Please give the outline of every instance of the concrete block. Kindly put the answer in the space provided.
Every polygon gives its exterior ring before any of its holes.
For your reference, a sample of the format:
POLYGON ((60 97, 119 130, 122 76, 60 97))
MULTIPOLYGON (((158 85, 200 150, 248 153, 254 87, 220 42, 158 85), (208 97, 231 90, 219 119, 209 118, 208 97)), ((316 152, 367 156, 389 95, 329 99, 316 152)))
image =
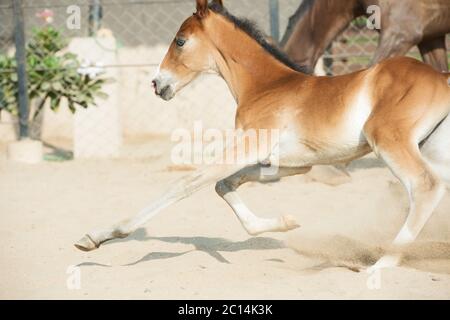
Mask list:
POLYGON ((43 158, 43 145, 41 141, 39 141, 28 139, 17 141, 8 144, 8 160, 15 162, 21 163, 32 164, 36 164, 42 162, 43 158))

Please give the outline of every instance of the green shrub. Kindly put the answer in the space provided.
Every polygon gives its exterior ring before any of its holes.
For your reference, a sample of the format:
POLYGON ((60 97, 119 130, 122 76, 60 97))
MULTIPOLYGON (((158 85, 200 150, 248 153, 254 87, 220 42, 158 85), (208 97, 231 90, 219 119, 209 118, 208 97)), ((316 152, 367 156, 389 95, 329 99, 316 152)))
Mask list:
MULTIPOLYGON (((63 99, 67 100, 67 104, 71 111, 75 113, 77 105, 86 109, 91 105, 95 105, 95 97, 106 98, 106 94, 101 91, 102 86, 109 80, 102 77, 96 77, 92 78, 88 75, 76 72, 81 65, 76 54, 61 52, 68 45, 60 32, 51 27, 45 28, 33 31, 33 35, 26 48, 26 59, 28 79, 28 92, 30 104, 34 101, 39 102, 34 111, 32 119, 36 118, 48 100, 52 110, 57 111, 63 99)), ((15 115, 18 115, 18 77, 16 71, 17 62, 14 57, 0 55, 0 109, 4 109, 15 115)))

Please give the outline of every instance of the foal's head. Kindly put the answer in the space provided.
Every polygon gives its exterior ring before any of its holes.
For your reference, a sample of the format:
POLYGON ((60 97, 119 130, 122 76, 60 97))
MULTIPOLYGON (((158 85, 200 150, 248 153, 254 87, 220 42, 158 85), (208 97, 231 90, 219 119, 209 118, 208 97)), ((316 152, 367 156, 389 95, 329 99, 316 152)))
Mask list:
MULTIPOLYGON (((168 51, 161 64, 155 78, 152 83, 156 94, 165 100, 169 100, 173 98, 176 93, 202 73, 215 70, 216 66, 214 61, 211 57, 211 53, 215 48, 203 30, 205 26, 204 21, 210 15, 210 11, 208 7, 208 0, 197 0, 197 11, 183 23, 170 46, 168 51)), ((222 0, 214 0, 213 4, 222 6, 222 0)))

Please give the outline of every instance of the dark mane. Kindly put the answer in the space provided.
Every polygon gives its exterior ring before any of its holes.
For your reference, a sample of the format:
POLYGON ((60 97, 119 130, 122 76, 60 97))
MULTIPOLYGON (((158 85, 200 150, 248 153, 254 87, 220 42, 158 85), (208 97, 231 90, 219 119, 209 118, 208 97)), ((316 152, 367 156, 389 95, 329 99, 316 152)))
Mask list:
POLYGON ((223 7, 217 4, 213 3, 209 5, 209 9, 218 14, 223 16, 229 20, 237 27, 243 31, 255 40, 260 45, 270 54, 279 61, 290 68, 298 72, 305 73, 309 73, 307 68, 305 66, 301 66, 295 63, 283 52, 278 48, 268 42, 266 36, 256 27, 255 23, 247 19, 243 18, 238 18, 230 13, 223 7))

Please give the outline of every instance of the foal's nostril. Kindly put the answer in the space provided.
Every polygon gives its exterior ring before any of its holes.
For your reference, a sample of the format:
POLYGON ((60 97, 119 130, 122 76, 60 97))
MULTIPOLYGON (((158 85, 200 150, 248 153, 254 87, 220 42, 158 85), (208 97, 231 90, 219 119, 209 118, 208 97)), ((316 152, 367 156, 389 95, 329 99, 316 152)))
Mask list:
POLYGON ((156 79, 152 81, 152 86, 156 95, 158 95, 158 84, 156 80, 156 79))

